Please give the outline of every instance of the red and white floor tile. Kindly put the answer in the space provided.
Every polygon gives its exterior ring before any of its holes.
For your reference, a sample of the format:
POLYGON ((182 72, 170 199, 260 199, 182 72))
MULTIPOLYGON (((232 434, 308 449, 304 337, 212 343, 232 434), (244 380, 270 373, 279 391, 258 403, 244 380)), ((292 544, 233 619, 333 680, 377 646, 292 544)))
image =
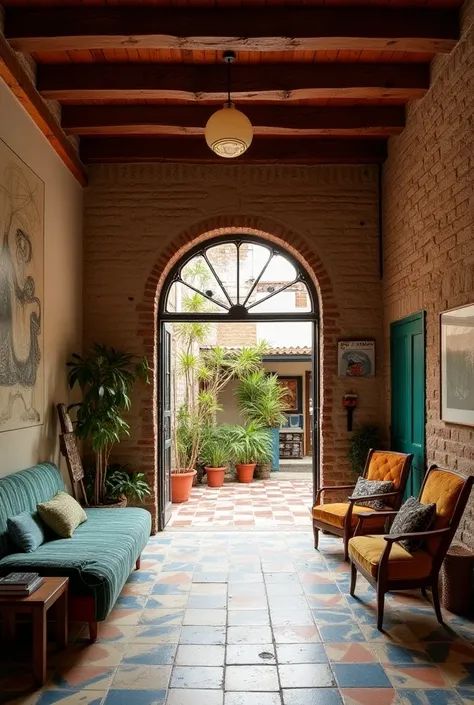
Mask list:
POLYGON ((292 479, 255 481, 250 484, 227 483, 221 488, 210 488, 204 484, 193 487, 190 499, 186 504, 173 505, 173 515, 169 526, 173 528, 246 529, 254 527, 261 530, 282 529, 288 530, 310 528, 310 511, 312 504, 312 480, 310 474, 307 479, 292 479))

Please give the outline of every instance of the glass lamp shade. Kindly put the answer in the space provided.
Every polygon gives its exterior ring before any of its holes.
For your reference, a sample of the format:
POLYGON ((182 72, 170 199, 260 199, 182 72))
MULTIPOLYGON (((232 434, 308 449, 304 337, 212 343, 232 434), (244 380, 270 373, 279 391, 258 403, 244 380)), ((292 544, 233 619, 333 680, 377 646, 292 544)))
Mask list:
POLYGON ((213 114, 209 119, 205 128, 205 136, 207 144, 218 156, 226 158, 233 158, 237 157, 245 152, 251 144, 253 136, 253 131, 251 122, 244 113, 236 109, 234 105, 230 103, 213 114))

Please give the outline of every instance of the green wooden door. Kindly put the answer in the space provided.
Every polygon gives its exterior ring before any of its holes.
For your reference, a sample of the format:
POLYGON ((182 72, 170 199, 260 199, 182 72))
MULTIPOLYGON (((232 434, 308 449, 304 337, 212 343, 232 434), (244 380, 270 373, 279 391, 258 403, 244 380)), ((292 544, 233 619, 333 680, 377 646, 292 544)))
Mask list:
POLYGON ((400 452, 413 453, 414 457, 412 468, 404 497, 412 495, 417 497, 425 474, 425 316, 423 311, 391 324, 391 443, 392 449, 400 452))

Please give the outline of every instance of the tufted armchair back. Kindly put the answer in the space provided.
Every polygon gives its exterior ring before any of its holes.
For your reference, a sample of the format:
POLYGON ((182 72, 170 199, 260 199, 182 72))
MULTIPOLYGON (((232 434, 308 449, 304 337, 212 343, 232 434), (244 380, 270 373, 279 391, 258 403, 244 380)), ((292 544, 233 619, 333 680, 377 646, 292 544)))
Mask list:
MULTIPOLYGON (((420 493, 420 497, 419 501, 423 504, 436 503, 436 516, 430 530, 443 529, 451 525, 455 517, 456 511, 459 505, 460 498, 466 483, 466 479, 446 469, 433 466, 431 466, 426 476, 420 493)), ((443 538, 430 538, 425 547, 431 555, 435 555, 438 551, 443 538)))
POLYGON ((368 454, 364 476, 366 479, 376 481, 389 481, 393 482, 394 490, 399 492, 399 496, 387 498, 387 504, 397 509, 400 505, 401 501, 411 467, 412 456, 402 453, 391 451, 383 451, 371 449, 368 454))

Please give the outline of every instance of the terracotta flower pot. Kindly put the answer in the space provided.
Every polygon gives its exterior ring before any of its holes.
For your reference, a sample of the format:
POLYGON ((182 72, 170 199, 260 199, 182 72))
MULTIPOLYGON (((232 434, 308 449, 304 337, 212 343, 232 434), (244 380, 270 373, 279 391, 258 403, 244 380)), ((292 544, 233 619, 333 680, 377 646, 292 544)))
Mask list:
POLYGON ((223 487, 225 474, 227 467, 223 467, 215 468, 206 466, 205 468, 207 477, 207 485, 210 487, 223 487))
POLYGON ((253 481, 254 471, 257 463, 252 463, 250 464, 236 464, 236 469, 238 474, 238 478, 240 483, 250 483, 253 481))
POLYGON ((196 474, 196 470, 192 470, 185 472, 171 472, 171 485, 172 503, 182 503, 188 501, 190 496, 194 478, 196 474))

